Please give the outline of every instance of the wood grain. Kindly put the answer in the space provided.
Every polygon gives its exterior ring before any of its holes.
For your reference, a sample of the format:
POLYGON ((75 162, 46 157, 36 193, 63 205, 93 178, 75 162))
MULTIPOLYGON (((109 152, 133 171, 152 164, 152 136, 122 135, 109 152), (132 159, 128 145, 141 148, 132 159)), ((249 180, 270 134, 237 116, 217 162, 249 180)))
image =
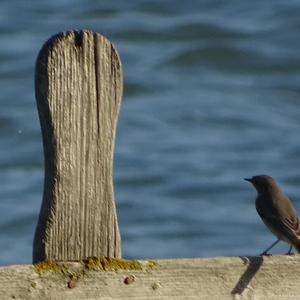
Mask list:
POLYGON ((33 260, 35 262, 47 259, 64 260, 78 260, 92 255, 117 257, 121 257, 121 244, 114 199, 113 180, 113 158, 116 127, 122 92, 122 73, 120 59, 113 45, 100 34, 88 31, 74 31, 59 34, 53 37, 43 46, 38 57, 36 65, 36 96, 43 138, 45 165, 45 171, 44 194, 34 241, 33 260))
POLYGON ((157 260, 155 265, 146 261, 140 261, 143 270, 111 270, 107 271, 99 270, 87 270, 82 263, 62 263, 66 267, 63 272, 46 271, 39 274, 31 265, 0 267, 0 299, 62 299, 66 300, 77 299, 140 299, 174 299, 221 300, 243 299, 280 300, 299 299, 300 292, 299 275, 300 255, 293 256, 253 257, 225 257, 202 259, 189 259, 157 260))

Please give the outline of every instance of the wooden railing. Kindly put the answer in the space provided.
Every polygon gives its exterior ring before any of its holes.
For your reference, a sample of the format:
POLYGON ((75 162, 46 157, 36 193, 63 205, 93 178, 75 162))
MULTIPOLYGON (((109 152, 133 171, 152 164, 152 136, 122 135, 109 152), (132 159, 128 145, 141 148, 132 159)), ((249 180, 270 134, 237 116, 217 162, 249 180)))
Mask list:
POLYGON ((121 260, 121 243, 114 198, 113 183, 112 177, 114 144, 117 120, 122 94, 122 72, 120 59, 114 46, 100 34, 88 31, 73 31, 59 34, 49 39, 42 48, 38 57, 36 67, 36 96, 43 138, 45 162, 45 171, 44 194, 35 236, 33 250, 33 265, 9 266, 0 268, 0 299, 192 299, 300 299, 299 270, 300 258, 296 256, 256 257, 236 257, 160 260, 121 260))

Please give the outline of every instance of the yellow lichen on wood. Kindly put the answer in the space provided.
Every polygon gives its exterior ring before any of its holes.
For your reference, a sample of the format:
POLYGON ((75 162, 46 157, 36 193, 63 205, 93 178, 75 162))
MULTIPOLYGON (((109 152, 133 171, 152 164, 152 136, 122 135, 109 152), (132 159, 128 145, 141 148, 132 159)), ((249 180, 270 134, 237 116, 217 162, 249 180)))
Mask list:
POLYGON ((51 272, 60 273, 72 279, 78 279, 83 276, 84 276, 87 271, 114 271, 125 270, 138 271, 151 270, 157 267, 158 263, 153 260, 143 261, 133 260, 119 259, 108 257, 100 257, 92 256, 85 259, 78 263, 78 267, 71 267, 70 263, 66 262, 52 261, 43 261, 33 265, 33 269, 39 274, 47 272, 51 272))
POLYGON ((85 266, 88 270, 102 270, 109 271, 128 270, 142 270, 142 264, 136 260, 114 259, 116 258, 106 257, 97 257, 93 256, 83 260, 83 262, 85 266))
POLYGON ((148 261, 146 266, 148 267, 146 268, 152 269, 158 266, 158 263, 157 262, 153 260, 150 260, 148 261))
POLYGON ((65 265, 63 264, 59 264, 58 262, 52 261, 43 261, 33 265, 34 270, 38 273, 40 274, 46 272, 48 272, 65 273, 67 269, 65 265))

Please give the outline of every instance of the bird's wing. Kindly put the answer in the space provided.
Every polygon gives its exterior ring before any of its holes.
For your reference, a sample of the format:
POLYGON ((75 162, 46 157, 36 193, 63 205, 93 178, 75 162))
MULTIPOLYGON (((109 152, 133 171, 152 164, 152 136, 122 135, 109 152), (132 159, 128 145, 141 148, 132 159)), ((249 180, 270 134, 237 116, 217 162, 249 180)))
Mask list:
POLYGON ((263 219, 265 223, 269 224, 270 228, 273 232, 275 234, 281 239, 292 242, 300 239, 300 222, 298 216, 279 218, 281 217, 273 216, 264 216, 264 219, 263 219))
POLYGON ((258 213, 262 219, 275 235, 282 239, 286 238, 291 241, 300 239, 300 221, 297 215, 293 214, 289 216, 278 216, 278 214, 270 214, 272 213, 265 214, 261 211, 259 207, 257 206, 256 208, 258 213))
POLYGON ((297 238, 300 238, 300 222, 298 217, 297 216, 294 216, 289 218, 284 218, 283 217, 282 222, 286 228, 295 234, 297 238))

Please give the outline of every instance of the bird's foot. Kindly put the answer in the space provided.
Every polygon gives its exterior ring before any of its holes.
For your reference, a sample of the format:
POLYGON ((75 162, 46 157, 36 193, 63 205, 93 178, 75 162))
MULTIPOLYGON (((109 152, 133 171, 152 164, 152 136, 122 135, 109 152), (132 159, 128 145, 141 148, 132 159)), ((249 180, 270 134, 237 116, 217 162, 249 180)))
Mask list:
POLYGON ((273 255, 267 252, 263 252, 259 255, 262 256, 271 256, 273 255))
POLYGON ((293 251, 293 247, 291 244, 287 253, 284 254, 287 255, 293 255, 292 249, 293 251))

